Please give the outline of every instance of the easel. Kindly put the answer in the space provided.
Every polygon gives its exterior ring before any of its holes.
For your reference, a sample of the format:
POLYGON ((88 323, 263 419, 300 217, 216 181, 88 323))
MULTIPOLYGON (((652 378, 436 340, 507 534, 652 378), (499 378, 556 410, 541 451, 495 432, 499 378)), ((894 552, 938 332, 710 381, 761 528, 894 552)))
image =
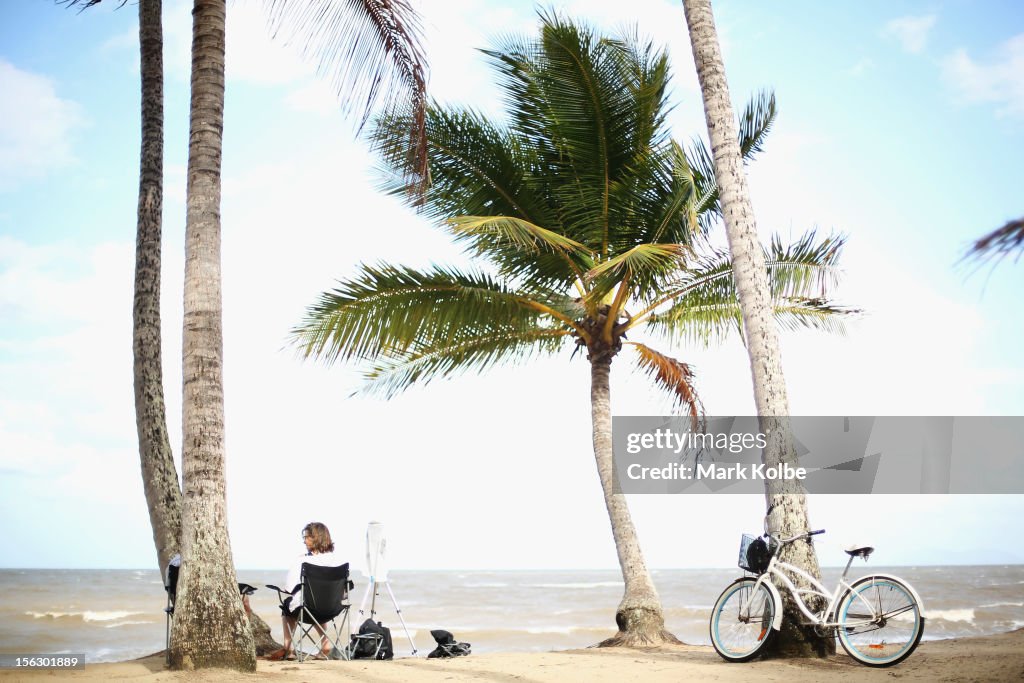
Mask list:
POLYGON ((367 599, 370 598, 370 619, 375 621, 376 609, 376 602, 379 595, 379 589, 382 585, 387 591, 412 649, 412 655, 416 654, 417 650, 387 577, 387 568, 385 560, 386 543, 383 530, 383 524, 372 520, 367 527, 367 575, 369 580, 359 610, 360 617, 364 616, 367 599))

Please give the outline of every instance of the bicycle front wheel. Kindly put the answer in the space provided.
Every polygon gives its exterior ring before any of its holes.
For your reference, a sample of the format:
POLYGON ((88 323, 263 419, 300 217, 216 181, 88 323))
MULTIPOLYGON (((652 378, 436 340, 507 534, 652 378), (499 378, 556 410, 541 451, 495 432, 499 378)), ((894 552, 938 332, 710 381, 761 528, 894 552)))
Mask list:
POLYGON ((724 659, 731 662, 743 662, 751 660, 761 653, 770 641, 774 633, 772 625, 778 607, 771 592, 764 584, 757 585, 756 579, 745 577, 738 580, 726 588, 716 602, 710 619, 710 635, 714 649, 724 659))
POLYGON ((910 655, 919 643, 924 631, 924 619, 921 608, 909 587, 898 580, 886 577, 866 577, 857 581, 840 599, 837 622, 840 643, 850 656, 865 665, 879 667, 895 665, 910 655))

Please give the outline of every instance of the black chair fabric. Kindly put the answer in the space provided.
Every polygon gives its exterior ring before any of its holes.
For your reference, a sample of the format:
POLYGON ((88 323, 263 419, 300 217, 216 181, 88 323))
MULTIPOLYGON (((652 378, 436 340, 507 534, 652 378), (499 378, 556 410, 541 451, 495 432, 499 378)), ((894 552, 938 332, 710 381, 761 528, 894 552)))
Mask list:
POLYGON ((326 567, 308 563, 302 563, 303 603, 306 609, 300 612, 299 619, 305 623, 311 623, 310 615, 319 623, 325 623, 335 618, 348 606, 343 603, 348 597, 349 583, 349 563, 336 567, 326 567))

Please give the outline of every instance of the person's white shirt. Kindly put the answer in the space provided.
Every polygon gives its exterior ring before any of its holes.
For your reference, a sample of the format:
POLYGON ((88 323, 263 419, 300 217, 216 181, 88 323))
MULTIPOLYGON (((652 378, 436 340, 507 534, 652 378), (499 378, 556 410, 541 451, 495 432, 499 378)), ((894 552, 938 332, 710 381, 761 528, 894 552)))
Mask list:
MULTIPOLYGON (((300 582, 301 578, 301 566, 303 563, 312 564, 320 566, 333 567, 340 566, 345 563, 336 552, 329 552, 325 553, 304 555, 297 559, 288 572, 285 584, 281 587, 289 591, 296 587, 300 582)), ((294 610, 302 605, 302 590, 300 589, 292 598, 289 606, 290 610, 294 610)))

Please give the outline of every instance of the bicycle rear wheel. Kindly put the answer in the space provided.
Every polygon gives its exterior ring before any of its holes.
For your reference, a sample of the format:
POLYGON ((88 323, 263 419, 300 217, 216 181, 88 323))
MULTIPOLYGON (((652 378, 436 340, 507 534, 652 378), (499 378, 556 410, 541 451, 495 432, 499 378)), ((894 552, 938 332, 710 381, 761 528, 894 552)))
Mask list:
POLYGON ((866 577, 857 581, 840 599, 837 621, 839 625, 837 631, 840 642, 849 655, 861 663, 869 666, 882 667, 894 665, 902 661, 912 653, 923 635, 924 621, 921 608, 909 587, 898 580, 887 577, 866 577))
POLYGON ((772 594, 764 584, 757 585, 756 579, 745 577, 738 580, 726 588, 716 602, 710 619, 710 635, 714 649, 724 659, 731 662, 744 662, 753 659, 767 646, 774 634, 772 624, 778 607, 772 594))

